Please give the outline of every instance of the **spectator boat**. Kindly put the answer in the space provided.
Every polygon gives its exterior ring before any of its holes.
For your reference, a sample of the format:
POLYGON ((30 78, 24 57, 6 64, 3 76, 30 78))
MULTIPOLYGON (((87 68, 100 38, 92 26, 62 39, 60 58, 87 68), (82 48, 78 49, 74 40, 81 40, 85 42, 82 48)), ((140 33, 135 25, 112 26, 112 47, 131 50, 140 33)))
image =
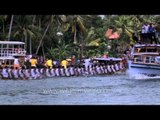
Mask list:
POLYGON ((134 46, 131 51, 131 60, 129 62, 129 70, 133 75, 136 72, 137 73, 151 75, 160 75, 160 44, 138 44, 134 45, 134 46))
POLYGON ((2 64, 6 66, 12 66, 15 58, 17 58, 21 60, 22 61, 23 61, 26 55, 25 44, 24 42, 14 41, 0 41, 0 65, 2 65, 2 64))

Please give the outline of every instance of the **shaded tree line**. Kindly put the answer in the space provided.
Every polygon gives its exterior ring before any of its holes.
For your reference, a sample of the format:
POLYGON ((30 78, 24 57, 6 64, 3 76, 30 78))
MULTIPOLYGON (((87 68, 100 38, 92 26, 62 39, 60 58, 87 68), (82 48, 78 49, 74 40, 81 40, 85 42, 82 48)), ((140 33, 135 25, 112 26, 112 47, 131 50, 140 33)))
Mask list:
POLYGON ((44 57, 48 57, 61 60, 64 57, 69 57, 75 54, 78 58, 82 58, 84 56, 99 56, 106 52, 111 56, 118 56, 117 52, 118 53, 122 53, 130 45, 135 43, 132 37, 132 33, 137 33, 141 30, 141 26, 142 26, 144 22, 154 22, 158 27, 160 15, 106 15, 102 18, 101 16, 97 15, 0 15, 0 37, 1 41, 8 40, 22 41, 26 43, 25 47, 28 54, 32 54, 43 55, 44 57), (116 31, 120 34, 120 38, 111 42, 105 37, 105 33, 110 26, 113 26, 115 31, 116 31), (56 34, 61 31, 62 35, 60 37, 56 34), (112 48, 108 49, 108 45, 112 45, 112 48))

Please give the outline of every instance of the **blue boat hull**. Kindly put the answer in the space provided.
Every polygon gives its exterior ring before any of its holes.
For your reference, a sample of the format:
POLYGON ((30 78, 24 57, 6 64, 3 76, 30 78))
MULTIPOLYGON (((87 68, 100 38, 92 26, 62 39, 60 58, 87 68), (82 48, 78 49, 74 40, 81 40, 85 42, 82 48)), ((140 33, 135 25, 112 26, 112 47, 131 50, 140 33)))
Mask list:
POLYGON ((159 77, 160 73, 160 64, 159 66, 157 65, 153 65, 139 64, 131 63, 131 61, 129 61, 129 66, 128 73, 131 74, 144 74, 150 76, 154 76, 158 75, 159 77))

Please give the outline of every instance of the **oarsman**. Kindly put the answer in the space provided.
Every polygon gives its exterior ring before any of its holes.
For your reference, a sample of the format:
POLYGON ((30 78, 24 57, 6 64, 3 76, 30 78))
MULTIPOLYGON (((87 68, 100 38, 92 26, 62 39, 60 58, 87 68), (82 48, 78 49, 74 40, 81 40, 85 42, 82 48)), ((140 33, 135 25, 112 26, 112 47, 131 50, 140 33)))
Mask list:
POLYGON ((107 65, 107 70, 109 73, 110 75, 112 72, 112 70, 110 64, 107 65))
POLYGON ((55 70, 54 65, 51 70, 51 75, 53 78, 56 74, 55 75, 55 70))
POLYGON ((47 59, 46 64, 47 67, 51 69, 53 65, 53 63, 51 59, 47 59))
POLYGON ((82 76, 82 70, 80 64, 77 68, 78 74, 80 76, 82 76))
POLYGON ((72 76, 76 75, 75 74, 73 65, 71 65, 70 69, 69 69, 71 77, 72 76))
POLYGON ((59 70, 60 66, 59 66, 55 69, 55 73, 58 78, 60 75, 60 68, 59 70))
POLYGON ((101 65, 97 65, 96 70, 98 74, 102 74, 102 72, 100 66, 101 65))
POLYGON ((18 67, 16 67, 13 71, 13 79, 15 80, 19 79, 18 72, 18 67))
POLYGON ((20 68, 18 71, 19 78, 22 80, 26 79, 25 78, 25 74, 24 74, 22 69, 20 68))
POLYGON ((12 72, 13 66, 12 66, 8 68, 9 79, 13 79, 13 73, 12 72))
POLYGON ((105 65, 103 66, 104 70, 104 73, 107 74, 108 73, 107 68, 107 66, 105 65))
POLYGON ((68 66, 67 67, 65 70, 65 74, 68 78, 70 75, 70 74, 68 66))
POLYGON ((37 79, 36 72, 36 67, 32 67, 30 72, 32 73, 30 75, 32 76, 29 76, 33 79, 37 79))
POLYGON ((3 68, 1 73, 2 79, 6 80, 9 79, 9 75, 8 71, 7 66, 3 68))
POLYGON ((119 68, 117 63, 115 63, 114 67, 115 65, 115 70, 118 71, 119 71, 119 68))
POLYGON ((50 68, 46 68, 46 77, 51 77, 50 70, 50 68))
POLYGON ((25 74, 25 79, 27 79, 27 81, 30 77, 30 69, 25 69, 24 76, 25 74))
MULTIPOLYGON (((61 66, 60 71, 60 75, 64 77, 65 75, 65 71, 64 66, 61 66)), ((67 66, 66 67, 67 69, 67 66)))
POLYGON ((33 56, 30 60, 31 66, 32 68, 36 68, 37 66, 37 59, 34 57, 33 56))
POLYGON ((66 69, 68 65, 68 61, 66 59, 65 57, 65 59, 61 61, 61 66, 65 67, 63 68, 66 69))
POLYGON ((103 75, 105 73, 103 67, 102 63, 101 65, 100 63, 100 68, 103 75))
POLYGON ((113 73, 117 72, 116 71, 114 67, 114 64, 112 64, 111 67, 113 73))

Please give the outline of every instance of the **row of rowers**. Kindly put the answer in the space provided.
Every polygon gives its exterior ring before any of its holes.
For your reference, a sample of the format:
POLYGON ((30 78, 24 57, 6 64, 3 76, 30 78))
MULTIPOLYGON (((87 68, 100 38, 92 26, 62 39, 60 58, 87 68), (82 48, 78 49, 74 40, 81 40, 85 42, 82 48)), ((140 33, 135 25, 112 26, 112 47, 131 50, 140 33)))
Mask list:
MULTIPOLYGON (((71 59, 65 59, 61 61, 54 61, 51 59, 47 59, 43 61, 37 60, 39 59, 34 58, 24 61, 24 63, 18 61, 20 60, 16 59, 15 58, 14 65, 13 64, 14 68, 18 67, 18 69, 22 67, 23 66, 25 66, 25 68, 37 67, 40 68, 44 67, 51 68, 55 66, 56 67, 61 66, 59 67, 63 66, 65 69, 70 66, 73 65, 78 67, 80 65, 85 65, 85 67, 89 66, 90 65, 94 65, 97 61, 92 58, 88 58, 89 57, 85 58, 84 60, 84 58, 80 61, 81 60, 71 59), (21 63, 23 64, 20 64, 21 63)), ((112 64, 113 61, 103 61, 105 62, 109 62, 107 63, 105 64, 112 64)))
POLYGON ((1 78, 4 79, 40 79, 54 77, 62 77, 77 76, 96 75, 109 74, 113 74, 119 71, 121 71, 125 70, 125 66, 120 62, 116 62, 113 64, 99 64, 91 65, 87 66, 87 67, 83 65, 84 66, 78 66, 74 67, 73 65, 69 66, 68 65, 66 69, 62 66, 49 68, 45 67, 43 68, 39 68, 33 67, 35 68, 28 69, 24 67, 23 67, 19 69, 18 70, 17 66, 15 70, 13 67, 9 68, 5 67, 0 69, 1 78))
MULTIPOLYGON (((14 61, 13 66, 15 70, 16 66, 18 69, 22 67, 23 66, 25 66, 25 68, 37 67, 42 68, 40 67, 45 67, 52 68, 54 66, 64 66, 65 69, 67 67, 65 66, 72 65, 70 64, 74 65, 76 64, 72 62, 71 59, 65 59, 60 62, 58 61, 53 61, 52 59, 40 60, 35 57, 30 58, 32 59, 28 59, 24 61, 23 62, 16 58, 14 61)), ((6 65, 3 65, 3 62, 1 66, 5 67, 4 66, 6 65)))

